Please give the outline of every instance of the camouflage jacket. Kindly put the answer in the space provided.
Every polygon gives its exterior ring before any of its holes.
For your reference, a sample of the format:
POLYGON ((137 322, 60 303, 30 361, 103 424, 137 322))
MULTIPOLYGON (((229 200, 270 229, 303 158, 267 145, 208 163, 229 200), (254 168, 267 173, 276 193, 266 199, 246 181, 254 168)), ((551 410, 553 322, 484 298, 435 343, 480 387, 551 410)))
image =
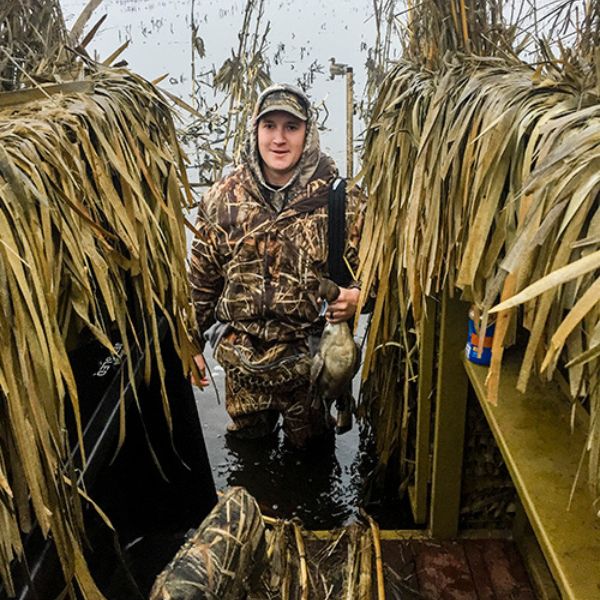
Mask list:
MULTIPOLYGON (((327 274, 328 240, 328 197, 330 186, 339 174, 331 158, 320 153, 315 123, 308 125, 304 152, 292 181, 279 190, 270 188, 262 176, 257 156, 255 135, 251 134, 243 163, 207 191, 200 204, 197 222, 197 234, 192 246, 190 281, 198 328, 197 343, 203 349, 202 335, 216 319, 266 342, 286 342, 305 338, 318 322, 317 292, 320 279, 327 274)), ((345 255, 353 272, 358 268, 358 248, 365 210, 364 196, 357 187, 348 189, 346 203, 346 244, 345 255)))

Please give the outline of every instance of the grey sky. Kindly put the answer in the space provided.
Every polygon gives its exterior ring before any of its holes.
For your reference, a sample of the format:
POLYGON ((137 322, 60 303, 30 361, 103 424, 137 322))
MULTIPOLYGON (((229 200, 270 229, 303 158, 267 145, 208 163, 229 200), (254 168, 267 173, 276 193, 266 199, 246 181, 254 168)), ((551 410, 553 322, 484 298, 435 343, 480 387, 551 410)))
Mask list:
MULTIPOLYGON (((273 80, 294 83, 316 59, 324 67, 324 73, 318 76, 310 93, 316 103, 324 99, 331 114, 326 124, 331 131, 322 133, 322 147, 332 154, 342 168, 345 162, 345 82, 341 79, 329 80, 329 58, 354 66, 357 94, 361 95, 364 82, 363 66, 375 36, 371 1, 341 0, 328 3, 317 0, 266 0, 266 19, 271 22, 269 58, 273 58, 280 44, 284 44, 283 61, 279 64, 271 63, 273 80)), ((167 72, 170 78, 161 85, 189 101, 191 91, 190 72, 190 24, 191 0, 104 0, 92 19, 91 24, 106 12, 108 16, 91 46, 104 59, 128 38, 133 42, 123 55, 134 71, 151 80, 167 72)), ((205 42, 207 56, 198 68, 204 70, 214 65, 218 68, 238 43, 237 34, 242 24, 244 0, 235 0, 226 4, 215 0, 196 0, 195 16, 200 36, 205 42)), ((62 0, 63 11, 69 24, 78 16, 88 0, 62 0)), ((355 119, 355 135, 360 134, 361 124, 355 119)))

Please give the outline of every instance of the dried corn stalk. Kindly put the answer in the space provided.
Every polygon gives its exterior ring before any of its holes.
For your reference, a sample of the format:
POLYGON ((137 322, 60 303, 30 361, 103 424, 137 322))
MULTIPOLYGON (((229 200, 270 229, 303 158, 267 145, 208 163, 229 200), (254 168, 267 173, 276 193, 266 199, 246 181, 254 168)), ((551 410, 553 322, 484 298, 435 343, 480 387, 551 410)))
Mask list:
POLYGON ((238 41, 237 49, 231 49, 231 57, 226 59, 218 70, 210 70, 196 77, 196 54, 200 62, 204 57, 204 44, 198 36, 198 29, 194 19, 194 2, 192 2, 192 28, 193 50, 192 71, 194 103, 198 111, 193 122, 187 126, 182 134, 182 142, 192 144, 200 183, 208 185, 219 179, 226 167, 239 159, 247 132, 247 125, 259 94, 271 83, 269 62, 267 57, 268 37, 270 30, 270 21, 265 21, 264 0, 248 0, 245 5, 241 28, 237 35, 238 41), (217 103, 208 101, 199 91, 206 87, 212 87, 222 100, 217 103))
POLYGON ((16 89, 22 84, 28 85, 32 79, 45 79, 50 71, 55 72, 60 65, 67 66, 72 62, 72 56, 67 53, 65 46, 67 35, 58 0, 30 0, 8 1, 0 2, 0 91, 16 89))
MULTIPOLYGON (((542 42, 539 55, 547 62, 530 66, 517 56, 527 38, 516 38, 515 31, 538 26, 538 13, 521 15, 519 22, 506 23, 496 2, 456 0, 444 3, 431 0, 412 7, 404 40, 405 56, 390 72, 381 90, 366 140, 363 174, 370 198, 361 253, 364 290, 378 282, 379 290, 368 338, 363 375, 368 381, 367 389, 386 390, 373 399, 368 409, 375 426, 382 462, 392 454, 407 455, 401 426, 390 429, 390 423, 403 423, 414 403, 414 393, 405 388, 399 403, 399 387, 382 386, 399 359, 383 348, 408 357, 414 348, 410 338, 423 315, 425 297, 458 288, 464 299, 478 304, 487 319, 487 309, 548 275, 555 286, 528 301, 520 323, 531 332, 518 386, 523 390, 535 365, 550 377, 559 362, 568 363, 572 394, 590 405, 593 426, 590 439, 591 481, 599 483, 600 431, 597 424, 599 355, 597 346, 600 328, 598 275, 600 156, 598 78, 594 44, 598 37, 600 14, 597 4, 586 3, 571 49, 561 46, 561 60, 551 58, 552 43, 542 42), (557 288, 556 280, 568 282, 557 288)), ((503 312, 498 325, 488 391, 493 400, 497 386, 503 346, 513 342, 516 323, 511 313, 503 312)), ((547 20, 568 14, 575 2, 562 2, 543 18, 547 20)), ((404 476, 411 465, 400 464, 404 476)))
MULTIPOLYGON (((80 445, 82 440, 77 391, 67 352, 80 335, 95 337, 113 353, 116 338, 124 345, 129 377, 134 384, 133 346, 145 352, 145 379, 154 367, 163 375, 157 320, 164 315, 186 368, 191 364, 191 344, 187 336, 190 319, 185 263, 186 253, 181 185, 185 172, 169 108, 153 86, 129 72, 101 70, 83 81, 42 90, 36 89, 0 96, 5 108, 0 111, 0 325, 3 342, 0 352, 0 505, 0 571, 7 589, 11 590, 9 563, 22 553, 21 532, 28 532, 34 517, 44 535, 54 540, 69 587, 72 573, 85 598, 100 598, 82 557, 82 516, 68 441, 64 435, 66 404, 73 408, 80 445)), ((170 420, 168 403, 163 389, 165 419, 170 420)), ((126 425, 122 419, 121 443, 126 425)))

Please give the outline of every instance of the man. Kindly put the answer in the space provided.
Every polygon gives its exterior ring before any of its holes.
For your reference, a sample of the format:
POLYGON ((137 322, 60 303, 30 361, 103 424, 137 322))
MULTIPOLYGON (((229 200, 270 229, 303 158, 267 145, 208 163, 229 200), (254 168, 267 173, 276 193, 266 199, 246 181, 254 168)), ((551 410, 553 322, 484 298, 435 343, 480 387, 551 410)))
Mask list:
MULTIPOLYGON (((320 333, 318 288, 320 279, 327 275, 328 194, 331 186, 339 175, 332 158, 321 153, 315 116, 308 99, 300 90, 288 85, 276 85, 266 89, 257 101, 243 158, 240 165, 211 188, 201 202, 197 224, 198 233, 192 247, 190 280, 198 327, 197 344, 203 349, 203 335, 216 318, 225 325, 225 332, 216 345, 215 356, 226 371, 226 408, 231 419, 227 432, 238 437, 256 438, 272 433, 280 414, 283 418, 283 430, 291 444, 302 447, 331 428, 330 418, 320 402, 313 402, 309 392, 310 355, 309 338, 320 333)), ((355 187, 346 194, 346 243, 345 256, 354 273, 358 265, 357 249, 364 215, 364 198, 355 187)), ((352 282, 329 307, 326 319, 335 323, 351 320, 355 312, 359 295, 358 282, 352 282)), ((202 378, 196 385, 207 386, 204 357, 199 353, 195 359, 202 378)))

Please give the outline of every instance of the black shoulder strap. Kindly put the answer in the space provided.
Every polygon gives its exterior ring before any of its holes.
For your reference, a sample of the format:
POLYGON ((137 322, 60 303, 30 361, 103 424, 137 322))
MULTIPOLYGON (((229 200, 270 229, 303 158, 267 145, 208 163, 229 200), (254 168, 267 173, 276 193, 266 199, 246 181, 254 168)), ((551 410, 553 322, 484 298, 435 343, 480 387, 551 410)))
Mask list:
POLYGON ((346 238, 346 180, 338 178, 333 183, 329 191, 328 204, 328 263, 329 277, 337 284, 343 286, 348 285, 352 279, 343 257, 345 248, 346 238))

